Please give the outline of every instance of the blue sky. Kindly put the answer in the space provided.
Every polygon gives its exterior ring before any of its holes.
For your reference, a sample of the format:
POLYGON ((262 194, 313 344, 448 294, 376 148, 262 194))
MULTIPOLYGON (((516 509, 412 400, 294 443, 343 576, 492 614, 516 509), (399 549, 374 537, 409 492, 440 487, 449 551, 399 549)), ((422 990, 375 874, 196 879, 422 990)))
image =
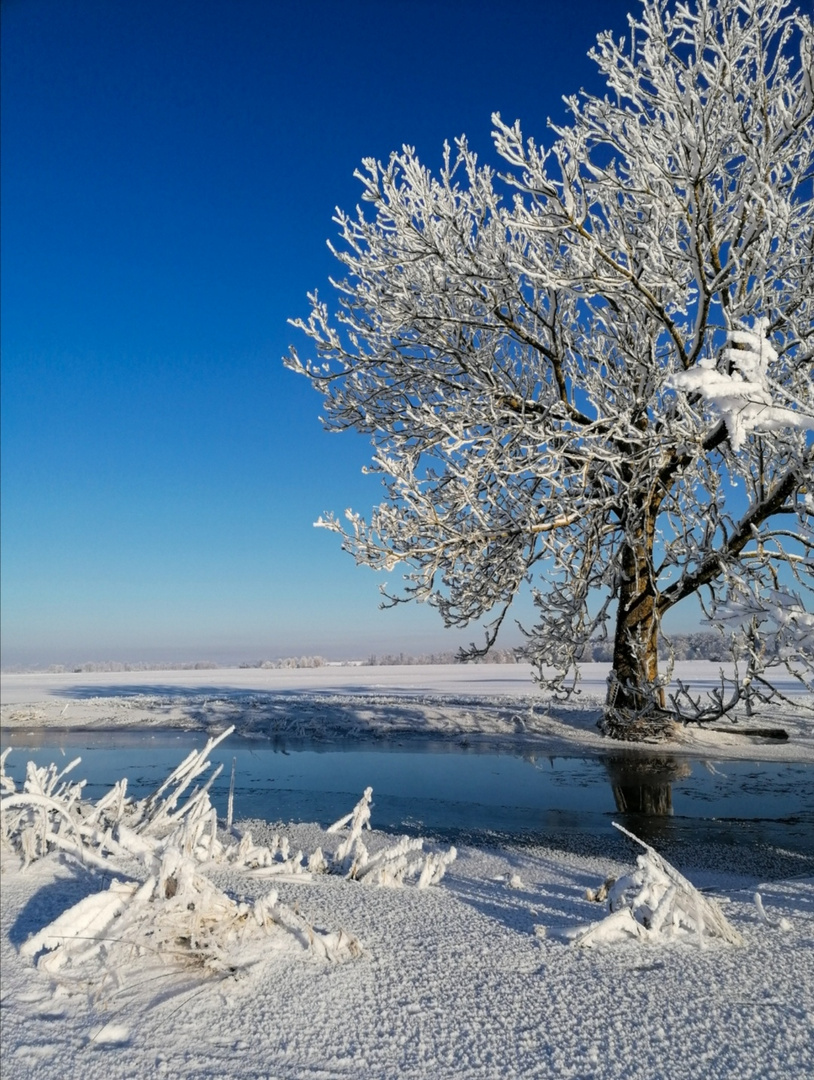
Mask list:
POLYGON ((298 335, 285 320, 307 313, 306 290, 325 287, 333 266, 324 241, 334 235, 333 207, 353 208, 359 197, 353 171, 365 155, 383 158, 406 141, 434 166, 445 140, 465 132, 475 148, 490 154, 490 113, 496 109, 542 141, 547 117, 563 118, 561 94, 599 86, 587 51, 602 28, 624 32, 631 1, 358 0, 341 4, 307 0, 2 0, 2 657, 3 665, 69 663, 108 659, 236 660, 310 653, 341 659, 402 650, 414 653, 455 647, 481 632, 445 632, 435 611, 411 606, 380 612, 377 575, 356 567, 331 535, 311 527, 321 512, 350 505, 365 513, 378 498, 377 481, 359 475, 368 450, 362 437, 327 435, 319 425, 320 400, 307 383, 284 369, 280 359, 298 335))

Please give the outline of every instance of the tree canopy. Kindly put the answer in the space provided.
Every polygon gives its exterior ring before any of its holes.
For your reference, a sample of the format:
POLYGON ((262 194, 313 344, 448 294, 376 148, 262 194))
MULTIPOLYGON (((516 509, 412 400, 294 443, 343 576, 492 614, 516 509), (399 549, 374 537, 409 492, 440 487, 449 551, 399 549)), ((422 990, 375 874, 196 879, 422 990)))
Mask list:
POLYGON ((814 383, 814 36, 811 19, 780 0, 645 0, 625 39, 602 33, 590 54, 607 82, 607 93, 568 97, 569 123, 549 125, 549 144, 539 144, 494 114, 494 141, 504 170, 482 165, 464 137, 445 147, 440 172, 432 174, 406 145, 385 163, 366 158, 360 171, 362 207, 335 215, 341 242, 332 248, 342 268, 332 306, 312 293, 310 317, 294 322, 310 338, 314 358, 286 357, 324 395, 324 425, 369 433, 385 496, 368 520, 354 512, 322 518, 359 562, 378 569, 406 568, 403 590, 388 602, 427 601, 450 627, 488 618, 484 650, 492 645, 522 583, 532 582, 536 624, 525 628, 525 653, 548 683, 574 677, 586 642, 610 633, 614 658, 607 713, 608 731, 625 736, 641 732, 666 704, 657 658, 662 619, 678 603, 697 596, 711 622, 731 627, 732 646, 742 662, 733 697, 770 693, 769 658, 810 679, 814 642, 814 619, 805 606, 814 586, 814 383))

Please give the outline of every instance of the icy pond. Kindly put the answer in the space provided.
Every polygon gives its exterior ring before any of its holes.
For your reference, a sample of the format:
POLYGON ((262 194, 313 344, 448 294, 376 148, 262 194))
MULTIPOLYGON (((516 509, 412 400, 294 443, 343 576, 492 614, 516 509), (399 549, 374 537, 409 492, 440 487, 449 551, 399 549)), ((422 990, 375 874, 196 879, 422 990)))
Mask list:
MULTIPOLYGON (((614 819, 666 850, 688 844, 711 843, 737 849, 773 848, 801 861, 801 872, 814 860, 814 764, 730 760, 718 763, 626 752, 600 757, 535 756, 439 741, 388 743, 319 743, 294 740, 250 740, 233 736, 214 750, 210 759, 224 767, 212 790, 213 803, 225 817, 232 761, 235 765, 234 819, 259 818, 272 821, 315 821, 325 826, 349 811, 367 785, 373 786, 373 825, 385 830, 420 834, 458 843, 531 842, 570 847, 577 836, 611 837, 614 819)), ((121 775, 128 778, 128 793, 138 798, 152 792, 189 751, 205 743, 202 732, 120 729, 102 732, 4 731, 1 745, 14 747, 5 766, 19 784, 29 759, 40 765, 82 757, 72 776, 87 779, 87 796, 98 799, 121 775)))

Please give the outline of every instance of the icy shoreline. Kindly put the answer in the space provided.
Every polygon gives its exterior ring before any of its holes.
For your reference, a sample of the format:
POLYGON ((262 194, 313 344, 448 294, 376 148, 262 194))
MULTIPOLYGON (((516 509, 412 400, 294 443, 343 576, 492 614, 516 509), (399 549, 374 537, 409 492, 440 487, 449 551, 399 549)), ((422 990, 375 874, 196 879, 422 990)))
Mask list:
MULTIPOLYGON (((580 693, 567 702, 553 702, 540 694, 524 665, 442 665, 391 667, 330 667, 295 670, 222 669, 201 671, 50 674, 3 674, 0 678, 0 726, 4 731, 79 730, 143 727, 167 727, 215 733, 234 723, 239 735, 262 737, 281 734, 321 739, 373 739, 414 738, 486 740, 505 746, 532 745, 541 752, 600 753, 617 746, 597 731, 609 666, 591 663, 585 667, 580 693)), ((788 705, 748 722, 717 724, 724 732, 689 726, 680 731, 680 739, 658 744, 660 753, 728 759, 814 761, 814 718, 808 696, 790 679, 780 687, 792 699, 809 705, 808 712, 788 705), (784 728, 790 739, 782 742, 740 734, 738 729, 756 725, 784 728)), ((718 685, 721 665, 694 661, 676 664, 676 677, 700 690, 718 685)), ((647 753, 653 748, 626 743, 626 751, 647 753)))

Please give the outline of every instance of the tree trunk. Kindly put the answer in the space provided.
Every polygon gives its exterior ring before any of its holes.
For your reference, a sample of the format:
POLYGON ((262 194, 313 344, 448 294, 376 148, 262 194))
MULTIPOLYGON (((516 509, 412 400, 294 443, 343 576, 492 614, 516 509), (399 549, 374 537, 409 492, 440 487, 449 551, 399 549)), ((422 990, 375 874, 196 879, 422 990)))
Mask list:
POLYGON ((647 538, 643 532, 641 545, 626 544, 622 552, 622 578, 619 591, 613 658, 613 669, 607 704, 621 708, 639 710, 647 706, 652 699, 652 684, 658 679, 658 624, 655 587, 647 538))
POLYGON ((665 736, 672 726, 671 714, 664 712, 664 691, 658 684, 658 657, 659 623, 657 596, 652 557, 654 533, 654 517, 648 514, 639 531, 621 550, 621 580, 619 588, 612 671, 610 676, 604 717, 601 726, 612 737, 634 741, 665 736))

